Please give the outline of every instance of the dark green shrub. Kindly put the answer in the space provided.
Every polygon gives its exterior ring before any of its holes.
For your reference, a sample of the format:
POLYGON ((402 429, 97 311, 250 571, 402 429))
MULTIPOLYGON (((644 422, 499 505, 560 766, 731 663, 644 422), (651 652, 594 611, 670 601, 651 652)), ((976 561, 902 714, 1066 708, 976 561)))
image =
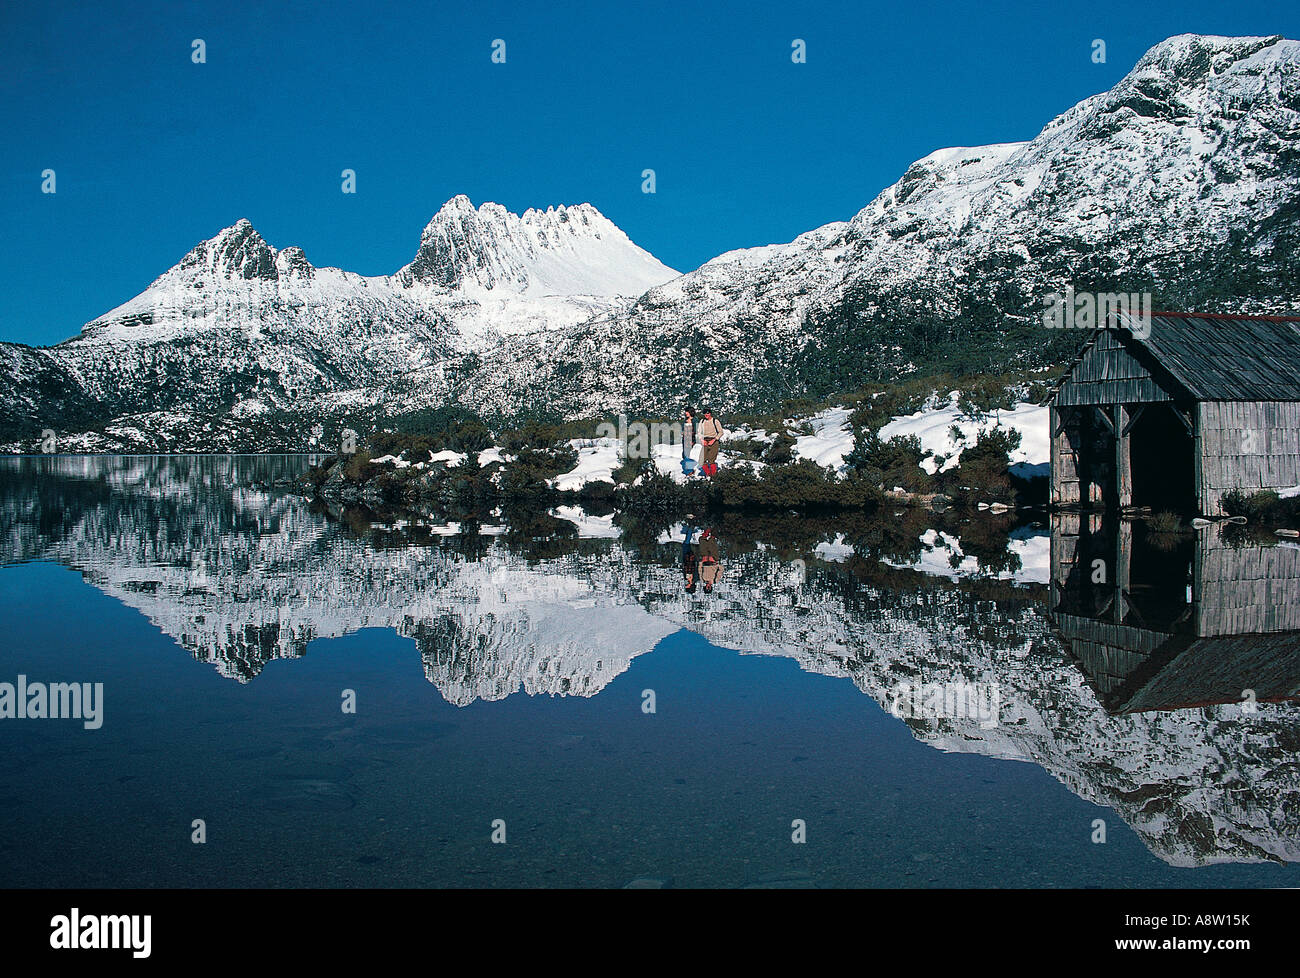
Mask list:
POLYGON ((797 439, 783 431, 778 433, 763 453, 762 460, 770 465, 787 465, 794 461, 793 450, 797 439))
POLYGON ((754 438, 746 437, 726 441, 726 448, 728 452, 746 459, 757 460, 761 459, 768 446, 764 443, 754 438))
POLYGON ((972 503, 983 499, 996 500, 1009 500, 1012 496, 1012 486, 1009 474, 1010 454, 1020 445, 1021 437, 1019 430, 997 426, 980 433, 974 445, 965 449, 956 468, 946 474, 943 484, 959 502, 972 503))
POLYGON ((710 488, 719 505, 731 508, 783 509, 858 508, 872 504, 880 497, 876 488, 860 478, 838 479, 828 470, 809 460, 799 460, 787 465, 768 467, 756 476, 748 467, 723 469, 711 482, 710 488))
POLYGON ((340 460, 340 456, 329 456, 318 464, 310 468, 304 476, 304 480, 313 492, 318 491, 328 477, 330 469, 340 460))
POLYGON ((1266 490, 1249 493, 1234 488, 1222 498, 1222 509, 1229 515, 1246 517, 1248 523, 1272 527, 1300 528, 1300 497, 1281 498, 1276 491, 1266 490))
POLYGON ((859 430, 854 448, 845 458, 846 467, 860 475, 863 480, 888 490, 896 486, 912 491, 923 491, 932 487, 934 479, 919 465, 926 455, 916 435, 898 436, 882 441, 875 432, 859 430))
POLYGON ((538 496, 550 491, 547 481, 572 470, 577 465, 578 455, 576 449, 566 445, 562 447, 541 449, 523 448, 518 451, 515 460, 507 465, 500 481, 501 493, 507 497, 524 496, 538 496))
POLYGON ((1013 407, 1016 399, 1015 395, 1001 380, 991 377, 982 377, 964 383, 959 394, 958 407, 965 415, 976 415, 985 414, 997 409, 1009 410, 1013 407))
POLYGON ((645 459, 636 459, 623 456, 620 464, 612 472, 612 477, 616 485, 630 485, 640 475, 647 471, 647 466, 651 464, 645 459))

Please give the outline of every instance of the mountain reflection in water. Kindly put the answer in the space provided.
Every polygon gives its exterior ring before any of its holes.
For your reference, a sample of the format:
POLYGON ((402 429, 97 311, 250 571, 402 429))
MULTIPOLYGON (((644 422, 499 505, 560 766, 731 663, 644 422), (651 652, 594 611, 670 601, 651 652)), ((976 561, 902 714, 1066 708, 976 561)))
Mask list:
MULTIPOLYGON (((139 613, 188 652, 234 682, 255 685, 270 662, 303 658, 311 642, 378 627, 414 641, 426 680, 452 705, 496 704, 514 695, 595 697, 668 638, 693 632, 718 649, 788 658, 806 673, 845 679, 887 712, 904 686, 997 688, 997 723, 943 716, 884 718, 939 751, 1032 762, 1085 802, 1114 810, 1151 852, 1173 867, 1300 860, 1300 728, 1293 705, 1300 683, 1300 549, 1213 529, 1191 537, 1157 540, 1136 526, 1068 516, 1038 527, 984 514, 965 519, 911 510, 874 518, 799 519, 722 516, 711 522, 725 569, 712 593, 684 589, 682 525, 652 525, 574 509, 438 520, 407 514, 330 511, 275 486, 306 468, 302 457, 48 458, 0 460, 0 558, 4 563, 49 562, 76 570, 88 584, 139 613)), ((306 772, 293 792, 263 785, 252 790, 265 803, 330 810, 334 780, 306 772)), ((40 661, 5 643, 5 678, 40 661)), ((1036 877, 1059 886, 1067 875, 1036 877)))

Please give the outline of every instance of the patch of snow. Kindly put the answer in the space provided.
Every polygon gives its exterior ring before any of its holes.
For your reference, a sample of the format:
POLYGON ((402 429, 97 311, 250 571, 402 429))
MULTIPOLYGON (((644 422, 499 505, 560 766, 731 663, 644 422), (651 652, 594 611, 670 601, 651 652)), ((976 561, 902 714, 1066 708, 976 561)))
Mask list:
POLYGON ((457 467, 466 461, 468 454, 462 453, 451 450, 446 450, 436 453, 430 452, 430 457, 429 462, 444 462, 447 468, 452 468, 457 467))
POLYGON ((561 506, 550 510, 550 515, 573 523, 577 526, 579 538, 614 539, 620 537, 620 531, 614 524, 613 514, 598 517, 588 514, 582 507, 572 506, 561 506))
POLYGON ((607 437, 594 439, 574 439, 568 443, 578 451, 578 461, 574 469, 548 481, 554 488, 561 491, 578 491, 591 482, 606 482, 614 485, 613 471, 621 465, 621 444, 618 438, 607 437))
POLYGON ((814 549, 815 555, 822 560, 830 562, 844 562, 854 554, 854 548, 845 542, 844 534, 837 534, 833 542, 819 542, 814 549))
POLYGON ((929 454, 919 463, 930 475, 956 467, 963 449, 973 446, 981 433, 997 427, 1010 428, 1021 432, 1021 443, 1009 458, 1013 466, 1024 463, 1030 466, 1050 465, 1049 411, 1048 406, 1019 402, 1010 410, 995 410, 977 419, 964 415, 957 406, 959 394, 952 391, 946 404, 927 407, 915 414, 895 418, 880 429, 879 436, 883 442, 895 437, 915 435, 920 439, 922 449, 929 454), (963 439, 954 441, 950 431, 956 425, 963 439), (946 456, 941 470, 934 458, 938 455, 946 456))
POLYGON ((819 413, 808 420, 813 429, 813 434, 797 436, 794 448, 795 456, 800 459, 810 459, 820 466, 832 469, 837 473, 842 473, 844 468, 844 458, 854 447, 854 435, 849 422, 850 409, 837 407, 819 413))

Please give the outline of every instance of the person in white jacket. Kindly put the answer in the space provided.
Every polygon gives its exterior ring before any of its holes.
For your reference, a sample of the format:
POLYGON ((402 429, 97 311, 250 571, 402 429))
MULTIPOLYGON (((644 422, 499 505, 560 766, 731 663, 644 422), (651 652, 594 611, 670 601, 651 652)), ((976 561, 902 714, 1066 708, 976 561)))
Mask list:
POLYGON ((720 441, 725 432, 719 421, 715 419, 711 411, 706 408, 703 412, 704 420, 699 424, 698 433, 702 446, 701 453, 701 468, 704 475, 709 476, 716 474, 717 468, 716 462, 720 446, 720 441))

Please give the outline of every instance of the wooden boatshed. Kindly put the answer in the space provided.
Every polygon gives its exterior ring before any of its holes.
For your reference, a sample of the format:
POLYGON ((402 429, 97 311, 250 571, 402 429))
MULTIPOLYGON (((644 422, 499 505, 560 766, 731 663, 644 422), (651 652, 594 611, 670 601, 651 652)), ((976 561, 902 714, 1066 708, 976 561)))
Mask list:
POLYGON ((1300 317, 1156 313, 1145 323, 1123 312, 1110 317, 1106 328, 1094 330, 1079 355, 1056 386, 1050 405, 1051 445, 1051 502, 1058 507, 1073 508, 1148 506, 1154 509, 1222 516, 1222 498, 1230 491, 1282 490, 1300 485, 1300 317))

